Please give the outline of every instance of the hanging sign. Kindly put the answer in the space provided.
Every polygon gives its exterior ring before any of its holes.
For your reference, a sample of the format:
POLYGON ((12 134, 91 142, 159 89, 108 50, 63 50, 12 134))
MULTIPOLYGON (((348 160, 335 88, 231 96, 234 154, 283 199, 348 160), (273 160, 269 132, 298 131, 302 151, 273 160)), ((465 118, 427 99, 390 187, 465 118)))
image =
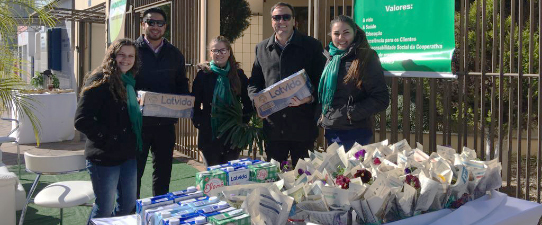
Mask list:
POLYGON ((412 77, 447 77, 455 78, 451 70, 452 55, 455 48, 454 25, 454 0, 362 0, 355 1, 354 18, 356 22, 366 33, 369 44, 379 55, 382 65, 388 75, 412 77))
POLYGON ((120 38, 123 26, 124 18, 125 18, 126 6, 127 1, 125 0, 111 0, 109 10, 109 36, 108 34, 109 39, 108 42, 111 43, 117 39, 120 38))

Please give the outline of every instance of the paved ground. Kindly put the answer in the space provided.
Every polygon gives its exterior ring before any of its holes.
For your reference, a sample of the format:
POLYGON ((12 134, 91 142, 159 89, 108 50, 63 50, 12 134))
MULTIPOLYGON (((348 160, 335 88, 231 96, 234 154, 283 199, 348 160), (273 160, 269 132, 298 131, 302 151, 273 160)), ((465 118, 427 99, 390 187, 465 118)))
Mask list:
MULTIPOLYGON (((28 144, 20 145, 20 154, 21 164, 24 164, 24 152, 28 151, 37 155, 54 155, 77 154, 83 154, 85 141, 62 141, 64 142, 42 143, 39 147, 34 144, 28 144)), ((7 165, 17 165, 17 148, 15 144, 9 143, 0 144, 0 161, 7 165)), ((175 150, 174 155, 175 159, 181 162, 186 163, 201 171, 206 169, 205 165, 189 158, 175 150)), ((0 119, 0 136, 5 136, 11 131, 11 123, 0 119)), ((5 115, 1 116, 5 118, 5 115)))

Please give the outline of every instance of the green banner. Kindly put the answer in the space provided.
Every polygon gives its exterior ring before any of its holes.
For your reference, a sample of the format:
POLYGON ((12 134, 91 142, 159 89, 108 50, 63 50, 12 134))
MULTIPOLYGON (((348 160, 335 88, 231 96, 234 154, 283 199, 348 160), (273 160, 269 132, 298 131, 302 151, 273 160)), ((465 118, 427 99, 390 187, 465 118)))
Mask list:
POLYGON ((451 75, 451 59, 455 48, 454 25, 454 0, 356 0, 354 18, 357 24, 366 32, 368 41, 373 49, 377 51, 384 69, 394 74, 413 74, 412 72, 417 71, 418 77, 440 77, 444 74, 451 75))
POLYGON ((122 24, 123 23, 126 10, 126 0, 111 0, 109 8, 109 43, 111 43, 116 40, 119 36, 120 32, 121 32, 122 24))

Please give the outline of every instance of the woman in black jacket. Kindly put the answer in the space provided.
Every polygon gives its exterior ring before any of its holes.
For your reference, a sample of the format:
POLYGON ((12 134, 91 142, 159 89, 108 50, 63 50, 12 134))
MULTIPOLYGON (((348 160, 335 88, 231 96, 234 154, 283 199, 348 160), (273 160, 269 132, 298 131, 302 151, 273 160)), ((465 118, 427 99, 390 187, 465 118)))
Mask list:
POLYGON ((232 51, 230 42, 223 36, 219 36, 211 41, 209 45, 211 62, 198 65, 199 70, 193 83, 192 92, 195 97, 193 123, 195 127, 199 129, 198 138, 198 147, 202 152, 208 166, 226 163, 239 157, 240 149, 234 148, 224 140, 227 134, 223 134, 218 138, 220 134, 217 129, 223 121, 218 118, 210 116, 214 112, 216 113, 217 107, 225 107, 232 104, 235 101, 241 101, 243 108, 244 122, 248 121, 250 113, 253 111, 252 104, 248 96, 247 89, 248 79, 236 61, 232 51))
POLYGON ((364 145, 369 144, 372 137, 372 125, 371 116, 387 108, 389 104, 389 95, 387 86, 384 79, 383 70, 378 56, 375 51, 371 49, 364 31, 359 28, 350 17, 342 15, 330 22, 332 40, 324 52, 328 60, 320 81, 318 93, 321 113, 318 124, 325 129, 325 136, 329 144, 335 142, 344 145, 347 152, 355 142, 364 145))
POLYGON ((137 173, 136 152, 142 148, 141 133, 142 117, 134 88, 135 84, 135 76, 138 70, 138 56, 134 43, 128 39, 121 39, 113 43, 108 49, 101 66, 97 68, 85 77, 85 85, 81 92, 75 117, 75 128, 86 135, 85 155, 87 160, 87 168, 91 179, 96 200, 88 220, 94 218, 129 215, 134 209, 136 200, 136 177, 137 173))

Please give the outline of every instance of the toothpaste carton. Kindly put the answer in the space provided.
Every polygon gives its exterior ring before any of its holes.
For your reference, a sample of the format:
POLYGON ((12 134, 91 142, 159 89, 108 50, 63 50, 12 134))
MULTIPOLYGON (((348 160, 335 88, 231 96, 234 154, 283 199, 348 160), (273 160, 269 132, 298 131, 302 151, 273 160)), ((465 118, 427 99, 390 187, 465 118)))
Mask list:
POLYGON ((235 166, 237 167, 229 166, 231 167, 222 168, 221 170, 225 171, 227 174, 228 182, 228 186, 243 184, 245 184, 249 182, 250 173, 249 169, 243 166, 235 166))
POLYGON ((148 209, 156 208, 162 206, 173 204, 174 202, 169 193, 168 194, 136 200, 136 204, 137 224, 140 225, 146 225, 147 221, 145 215, 146 217, 145 211, 148 209))
POLYGON ((184 225, 203 225, 207 223, 207 218, 206 218, 203 216, 199 216, 197 217, 191 218, 183 221, 181 224, 184 225))
POLYGON ((295 97, 300 100, 310 96, 312 91, 312 86, 304 69, 293 74, 266 88, 255 95, 253 99, 256 110, 260 117, 264 118, 289 106, 292 101, 292 98, 295 97))
POLYGON ((253 164, 253 160, 252 160, 248 158, 243 158, 245 159, 233 160, 232 160, 228 162, 229 166, 245 166, 245 167, 249 165, 251 165, 253 164))
POLYGON ((196 180, 197 188, 202 191, 203 191, 203 194, 207 195, 211 190, 227 185, 228 180, 226 172, 225 172, 221 170, 213 170, 209 171, 205 171, 199 172, 196 175, 196 180))
POLYGON ((214 224, 218 223, 220 221, 228 219, 242 215, 244 213, 243 209, 238 209, 236 210, 235 210, 217 215, 213 216, 208 218, 208 222, 214 224))
POLYGON ((208 199, 200 201, 192 202, 186 204, 196 211, 208 205, 210 205, 215 204, 220 202, 220 200, 215 196, 211 197, 208 198, 208 199))
POLYGON ((147 225, 157 225, 161 219, 161 214, 164 212, 168 211, 170 212, 174 210, 192 210, 193 212, 193 209, 187 205, 183 205, 178 203, 174 203, 174 204, 167 205, 145 210, 145 218, 147 225))
MULTIPOLYGON (((180 202, 191 199, 199 198, 204 196, 202 191, 186 192, 181 191, 177 192, 174 192, 170 193, 170 197, 174 200, 175 203, 180 202)), ((194 189, 192 190, 196 190, 196 187, 191 187, 189 187, 194 189)))
POLYGON ((278 178, 278 170, 276 166, 267 162, 263 163, 247 166, 250 171, 250 181, 252 181, 262 183, 267 183, 276 181, 278 178))
POLYGON ((166 94, 144 91, 138 91, 138 97, 141 99, 140 104, 142 111, 143 116, 163 117, 176 118, 191 118, 193 114, 194 97, 189 95, 182 95, 166 94))
POLYGON ((241 215, 231 218, 219 221, 216 222, 215 225, 251 225, 251 218, 249 214, 241 214, 241 215))
POLYGON ((170 218, 191 218, 198 215, 191 207, 187 206, 183 206, 177 208, 168 210, 164 210, 157 212, 155 212, 153 216, 149 218, 151 222, 151 224, 155 225, 159 225, 164 223, 160 221, 168 220, 170 218))
POLYGON ((172 217, 161 220, 160 224, 158 225, 166 225, 195 224, 205 224, 206 222, 206 218, 202 218, 196 213, 191 213, 189 214, 185 214, 172 217), (194 223, 197 221, 199 223, 194 223), (197 220, 194 218, 198 218, 197 220), (189 222, 192 221, 192 223, 189 222))
POLYGON ((206 206, 197 210, 197 213, 201 214, 199 215, 207 218, 216 215, 221 214, 221 212, 219 211, 227 209, 230 207, 228 203, 223 201, 220 202, 216 204, 206 206))

